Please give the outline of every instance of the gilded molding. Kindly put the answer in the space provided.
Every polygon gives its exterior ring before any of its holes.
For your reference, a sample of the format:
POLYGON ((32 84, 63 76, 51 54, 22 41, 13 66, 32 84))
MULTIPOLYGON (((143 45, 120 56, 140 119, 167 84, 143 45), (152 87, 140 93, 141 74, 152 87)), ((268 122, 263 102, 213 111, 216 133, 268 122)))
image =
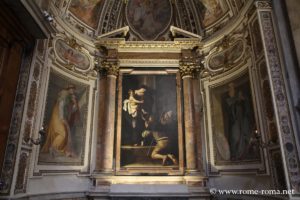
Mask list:
POLYGON ((163 64, 163 66, 172 67, 178 67, 179 63, 178 59, 120 59, 120 66, 131 66, 138 67, 147 66, 151 65, 151 67, 161 67, 163 64))
POLYGON ((70 38, 66 37, 66 41, 69 46, 74 49, 81 49, 82 47, 82 45, 79 45, 76 40, 75 37, 70 38))
POLYGON ((127 52, 122 52, 118 54, 118 57, 121 61, 121 59, 125 60, 123 59, 153 59, 158 60, 156 59, 165 60, 177 59, 177 60, 181 58, 181 54, 179 53, 154 53, 143 53, 133 52, 135 53, 127 52))
POLYGON ((102 39, 97 41, 96 44, 97 47, 104 46, 108 48, 109 49, 118 49, 118 52, 163 52, 180 52, 181 49, 192 49, 197 46, 201 46, 200 39, 196 38, 184 38, 176 39, 173 41, 145 41, 141 43, 137 41, 125 41, 125 39, 120 39, 114 38, 112 39, 108 38, 106 39, 102 39))

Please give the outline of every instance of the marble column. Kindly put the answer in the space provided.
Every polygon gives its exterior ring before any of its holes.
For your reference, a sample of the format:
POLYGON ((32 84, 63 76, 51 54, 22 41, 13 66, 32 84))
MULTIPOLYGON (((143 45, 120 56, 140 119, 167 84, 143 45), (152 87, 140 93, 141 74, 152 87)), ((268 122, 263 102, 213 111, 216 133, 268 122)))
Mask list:
POLYGON ((196 145, 197 143, 195 126, 194 115, 194 103, 193 80, 193 75, 196 71, 196 67, 194 62, 181 62, 180 65, 179 69, 183 80, 183 88, 184 110, 184 117, 185 139, 185 144, 186 172, 188 173, 197 171, 197 154, 196 145))
POLYGON ((98 68, 100 78, 99 85, 99 107, 98 130, 96 160, 96 171, 103 173, 112 173, 114 170, 114 136, 115 132, 116 100, 116 82, 119 70, 118 61, 103 61, 99 70, 98 68))

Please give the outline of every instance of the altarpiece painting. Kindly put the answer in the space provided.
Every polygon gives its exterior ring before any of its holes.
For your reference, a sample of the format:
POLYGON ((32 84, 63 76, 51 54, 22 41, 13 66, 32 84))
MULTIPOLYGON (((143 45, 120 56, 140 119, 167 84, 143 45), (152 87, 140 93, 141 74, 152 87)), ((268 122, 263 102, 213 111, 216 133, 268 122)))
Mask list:
POLYGON ((125 170, 142 172, 146 172, 150 169, 161 171, 173 170, 178 171, 182 164, 182 132, 181 123, 180 92, 178 86, 181 84, 178 81, 176 72, 175 74, 152 75, 142 74, 123 74, 119 81, 118 125, 117 146, 117 169, 121 171, 125 170))

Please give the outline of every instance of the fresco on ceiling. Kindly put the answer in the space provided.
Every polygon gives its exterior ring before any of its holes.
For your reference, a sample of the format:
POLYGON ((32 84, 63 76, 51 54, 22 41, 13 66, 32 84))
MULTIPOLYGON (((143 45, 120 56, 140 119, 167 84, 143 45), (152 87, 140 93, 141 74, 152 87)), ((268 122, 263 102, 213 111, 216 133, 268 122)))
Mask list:
POLYGON ((223 16, 225 12, 222 8, 221 5, 220 0, 198 0, 201 5, 200 7, 201 9, 201 17, 202 24, 205 28, 206 27, 210 25, 214 22, 216 21, 223 16))
POLYGON ((245 161, 259 161, 260 155, 260 148, 254 144, 256 125, 251 94, 249 75, 247 74, 223 85, 211 89, 212 101, 212 108, 213 136, 214 145, 216 150, 215 155, 216 165, 236 164, 245 161))
POLYGON ((69 9, 74 15, 85 23, 89 26, 95 29, 97 26, 97 25, 99 18, 99 13, 101 8, 101 4, 103 0, 72 0, 69 9))
POLYGON ((44 127, 46 131, 45 140, 41 146, 39 157, 39 164, 44 165, 82 165, 84 154, 85 137, 87 124, 87 112, 89 87, 52 72, 51 71, 49 80, 48 91, 45 110, 44 121, 44 127))
POLYGON ((168 0, 129 0, 126 9, 126 18, 131 29, 144 40, 154 40, 167 29, 171 21, 172 15, 172 11, 171 2, 168 0))
POLYGON ((90 66, 90 61, 87 55, 76 49, 71 48, 66 42, 60 39, 55 43, 55 50, 57 54, 66 64, 70 64, 74 65, 78 68, 82 70, 87 70, 90 66))

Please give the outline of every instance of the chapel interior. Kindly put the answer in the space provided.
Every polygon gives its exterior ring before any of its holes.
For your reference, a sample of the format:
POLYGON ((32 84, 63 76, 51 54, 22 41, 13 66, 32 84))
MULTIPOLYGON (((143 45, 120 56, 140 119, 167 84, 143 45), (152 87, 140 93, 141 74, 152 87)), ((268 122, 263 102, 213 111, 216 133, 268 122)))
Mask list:
POLYGON ((294 0, 1 0, 0 8, 0 199, 41 200, 197 200, 223 199, 233 200, 300 199, 300 21, 300 1, 294 0))

